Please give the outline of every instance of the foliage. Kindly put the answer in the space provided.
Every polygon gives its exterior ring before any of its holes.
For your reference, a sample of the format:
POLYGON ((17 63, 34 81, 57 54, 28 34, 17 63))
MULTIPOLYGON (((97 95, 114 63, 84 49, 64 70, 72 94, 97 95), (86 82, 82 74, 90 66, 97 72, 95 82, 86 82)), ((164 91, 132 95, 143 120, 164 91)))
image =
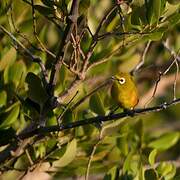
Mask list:
POLYGON ((180 4, 178 0, 105 0, 101 1, 89 0, 13 0, 0 1, 0 129, 1 133, 0 142, 0 167, 2 179, 10 179, 21 176, 31 177, 33 173, 45 172, 44 175, 50 175, 52 179, 70 177, 78 177, 85 176, 90 179, 103 179, 107 180, 122 179, 155 179, 176 179, 180 176, 179 151, 180 147, 179 104, 167 109, 165 102, 170 102, 180 97, 179 53, 180 45, 180 4), (143 116, 139 113, 134 116, 119 108, 115 113, 124 113, 128 117, 118 118, 107 118, 107 122, 101 122, 102 117, 109 115, 116 105, 110 97, 108 79, 119 71, 125 71, 133 73, 136 79, 140 98, 138 108, 142 108, 146 105, 155 107, 163 103, 162 111, 156 112, 151 111, 143 116), (75 124, 80 120, 84 120, 95 117, 94 123, 75 124), (70 127, 73 123, 75 128, 70 127))

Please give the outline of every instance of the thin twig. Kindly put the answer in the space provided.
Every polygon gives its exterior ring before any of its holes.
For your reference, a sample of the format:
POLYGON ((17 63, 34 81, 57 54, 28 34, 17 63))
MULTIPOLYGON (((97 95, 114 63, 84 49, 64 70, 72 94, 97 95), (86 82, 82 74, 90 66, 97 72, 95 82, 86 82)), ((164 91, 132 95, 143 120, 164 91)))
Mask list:
MULTIPOLYGON (((176 57, 176 58, 180 63, 180 56, 178 55, 177 54, 170 46, 168 40, 167 38, 167 40, 163 42, 163 46, 169 51, 172 56, 176 57)), ((179 53, 178 52, 178 54, 179 54, 179 53)))
MULTIPOLYGON (((148 103, 149 105, 150 103, 154 98, 158 87, 158 85, 160 81, 162 76, 163 76, 169 72, 169 71, 173 65, 177 62, 176 57, 174 57, 174 59, 170 65, 162 72, 159 72, 159 75, 157 80, 156 80, 154 89, 152 95, 145 104, 144 107, 147 107, 148 103)), ((175 80, 176 80, 177 75, 178 75, 176 71, 175 80)), ((176 81, 173 86, 175 88, 174 86, 176 86, 176 81)))
POLYGON ((67 111, 69 108, 70 104, 74 99, 77 95, 78 94, 78 90, 75 94, 70 100, 66 106, 63 112, 58 116, 57 120, 59 127, 61 123, 61 121, 64 115, 67 111))
POLYGON ((73 110, 79 106, 81 104, 88 98, 93 94, 102 88, 109 84, 110 84, 111 80, 112 79, 109 79, 107 80, 96 88, 89 93, 78 101, 78 102, 75 103, 71 109, 73 110))
POLYGON ((179 65, 177 61, 177 58, 175 62, 176 68, 176 72, 174 81, 173 86, 173 98, 175 101, 176 97, 176 91, 177 79, 179 72, 179 65))
POLYGON ((24 55, 28 56, 33 62, 38 63, 41 69, 43 76, 45 87, 47 86, 48 82, 48 77, 45 66, 44 65, 40 57, 34 55, 17 39, 16 38, 14 35, 7 30, 1 25, 0 24, 0 29, 11 38, 14 44, 15 49, 24 55), (19 49, 20 47, 23 51, 23 52, 19 49))
POLYGON ((88 164, 86 170, 85 176, 85 180, 88 180, 89 179, 89 175, 91 163, 93 159, 95 152, 99 144, 101 143, 102 139, 102 131, 103 133, 102 128, 99 133, 99 136, 97 141, 94 145, 91 152, 88 160, 88 164))
POLYGON ((151 42, 150 39, 147 43, 141 56, 141 58, 139 62, 136 66, 131 73, 133 74, 137 72, 141 67, 142 69, 143 64, 144 66, 146 56, 150 46, 151 42))
POLYGON ((31 0, 32 13, 33 21, 33 29, 34 35, 38 43, 40 44, 41 50, 45 52, 54 58, 54 54, 47 49, 43 43, 42 43, 37 34, 37 29, 36 16, 34 6, 34 0, 31 0))

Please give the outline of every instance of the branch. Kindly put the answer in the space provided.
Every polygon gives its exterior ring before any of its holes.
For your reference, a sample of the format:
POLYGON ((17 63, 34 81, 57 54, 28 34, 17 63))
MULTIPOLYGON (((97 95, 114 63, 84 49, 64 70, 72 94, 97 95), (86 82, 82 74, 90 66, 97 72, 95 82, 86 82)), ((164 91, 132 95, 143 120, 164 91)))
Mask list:
POLYGON ((104 122, 113 120, 117 120, 126 117, 132 117, 147 113, 156 112, 158 112, 168 108, 169 107, 180 103, 180 98, 177 99, 172 101, 168 103, 166 103, 166 102, 160 105, 152 107, 140 109, 131 110, 129 111, 116 114, 112 114, 105 116, 99 116, 81 120, 66 124, 63 124, 59 126, 58 125, 46 127, 40 127, 36 129, 32 130, 28 132, 22 133, 17 136, 17 138, 22 140, 36 135, 42 134, 46 134, 51 132, 62 131, 67 129, 71 129, 76 127, 88 125, 99 122, 104 122))
POLYGON ((62 62, 64 58, 64 53, 68 42, 70 37, 70 35, 74 27, 77 22, 78 14, 78 10, 79 0, 73 0, 73 2, 71 8, 70 15, 68 16, 67 25, 65 29, 64 34, 59 46, 59 50, 57 54, 55 62, 52 68, 50 76, 50 80, 49 85, 50 85, 50 89, 52 92, 53 94, 55 83, 56 85, 56 75, 62 64, 62 62))
POLYGON ((1 25, 0 24, 0 29, 7 35, 10 37, 14 44, 14 48, 18 51, 25 56, 28 56, 33 62, 37 63, 40 67, 42 72, 44 82, 43 80, 43 82, 45 86, 46 87, 48 83, 48 77, 45 66, 44 65, 42 62, 42 59, 39 57, 34 55, 17 39, 16 38, 16 37, 1 25), (21 48, 22 50, 19 49, 21 48), (23 53, 22 51, 23 49, 23 53))
POLYGON ((152 41, 148 41, 148 43, 147 43, 141 56, 141 60, 140 61, 132 71, 131 73, 134 74, 136 72, 144 65, 147 52, 148 52, 151 42, 152 41))

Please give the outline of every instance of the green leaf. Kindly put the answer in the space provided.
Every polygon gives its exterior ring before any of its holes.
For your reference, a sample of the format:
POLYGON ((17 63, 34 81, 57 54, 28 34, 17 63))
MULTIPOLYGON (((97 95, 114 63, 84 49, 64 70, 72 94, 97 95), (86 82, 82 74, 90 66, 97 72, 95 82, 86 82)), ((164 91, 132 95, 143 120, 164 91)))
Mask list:
POLYGON ((54 5, 54 1, 50 0, 41 0, 41 1, 44 5, 52 7, 54 5))
POLYGON ((180 13, 176 13, 174 14, 169 17, 168 17, 167 21, 169 22, 170 28, 171 28, 175 25, 179 23, 180 23, 180 13))
POLYGON ((179 0, 167 0, 168 2, 169 3, 175 5, 180 3, 179 0))
POLYGON ((48 98, 48 94, 47 94, 45 89, 42 84, 41 80, 38 76, 31 72, 29 72, 26 77, 26 81, 28 84, 28 97, 33 101, 40 105, 44 104, 48 98))
POLYGON ((16 88, 22 81, 23 83, 26 72, 26 67, 23 61, 19 61, 17 62, 16 62, 11 66, 4 71, 4 79, 5 83, 13 83, 15 86, 16 88))
POLYGON ((106 174, 103 179, 104 180, 113 180, 118 179, 119 170, 117 166, 115 166, 111 168, 106 174))
MULTIPOLYGON (((125 124, 127 119, 128 118, 122 118, 122 119, 112 122, 111 122, 107 124, 103 125, 102 130, 102 134, 103 138, 105 136, 113 135, 111 134, 115 133, 120 130, 120 126, 122 127, 124 122, 125 124)), ((122 132, 127 130, 127 128, 121 128, 123 129, 122 132)), ((123 132, 122 134, 122 138, 124 136, 123 132)))
POLYGON ((77 149, 77 143, 76 139, 73 139, 69 144, 68 142, 67 148, 65 152, 62 157, 58 160, 53 162, 53 167, 64 167, 71 163, 74 159, 76 155, 77 149))
POLYGON ((172 133, 168 133, 160 137, 160 138, 149 143, 149 147, 150 147, 160 150, 164 150, 168 149, 176 144, 179 139, 180 135, 178 132, 170 132, 172 133))
POLYGON ((41 14, 45 16, 53 16, 53 9, 50 8, 45 6, 38 5, 34 5, 34 8, 41 14))
POLYGON ((7 95, 6 91, 2 90, 4 91, 0 91, 0 107, 5 106, 7 101, 7 95))
POLYGON ((145 6, 143 5, 142 7, 138 7, 135 9, 133 9, 131 17, 131 24, 134 25, 138 25, 140 30, 141 29, 142 29, 143 24, 147 24, 147 22, 145 12, 145 6))
POLYGON ((6 145, 11 141, 12 141, 15 136, 16 133, 14 129, 11 127, 12 128, 4 129, 0 129, 0 135, 1 133, 0 140, 0 146, 6 145))
POLYGON ((164 162, 163 162, 159 164, 157 168, 157 172, 158 172, 160 176, 164 176, 165 177, 169 174, 171 174, 171 176, 174 176, 176 171, 174 173, 174 165, 170 163, 164 162), (172 171, 172 175, 171 173, 172 171))
POLYGON ((148 22, 150 25, 154 24, 156 22, 158 23, 160 15, 161 9, 161 0, 146 0, 146 11, 147 9, 146 13, 147 11, 146 15, 148 22))
POLYGON ((124 174, 130 170, 131 169, 131 165, 133 154, 133 152, 130 152, 127 157, 125 161, 124 160, 123 170, 123 174, 124 174))
POLYGON ((157 149, 153 149, 155 150, 152 150, 150 154, 148 159, 151 166, 153 166, 155 162, 155 158, 157 154, 158 150, 157 152, 157 149))
POLYGON ((79 13, 80 15, 85 14, 86 14, 88 9, 90 5, 90 0, 81 0, 79 4, 79 13))
POLYGON ((167 29, 163 27, 161 28, 160 28, 157 30, 146 35, 144 35, 144 39, 150 40, 153 41, 157 41, 161 39, 162 39, 163 36, 165 31, 167 30, 167 29))
POLYGON ((45 156, 46 152, 46 148, 44 143, 42 142, 43 143, 39 143, 35 148, 35 154, 36 158, 40 158, 38 157, 43 158, 45 156))
POLYGON ((89 104, 91 110, 97 114, 102 115, 106 114, 105 113, 104 106, 100 97, 99 93, 97 93, 95 94, 90 97, 89 104))
POLYGON ((158 178, 155 170, 153 169, 149 169, 145 171, 144 176, 145 180, 158 180, 158 178))
POLYGON ((5 68, 13 64, 16 58, 16 50, 13 48, 9 49, 6 53, 6 55, 5 53, 0 61, 0 71, 4 70, 5 68))
POLYGON ((3 121, 0 125, 0 129, 1 127, 2 129, 8 127, 14 123, 17 119, 19 114, 19 110, 20 110, 19 104, 15 106, 10 112, 6 112, 6 115, 3 121))

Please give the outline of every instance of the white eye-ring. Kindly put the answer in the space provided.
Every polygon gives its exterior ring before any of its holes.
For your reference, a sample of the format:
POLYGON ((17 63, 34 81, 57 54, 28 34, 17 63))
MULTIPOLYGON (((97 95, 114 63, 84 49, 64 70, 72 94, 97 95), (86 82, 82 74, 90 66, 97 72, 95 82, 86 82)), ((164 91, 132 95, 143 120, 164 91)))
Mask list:
POLYGON ((118 81, 120 84, 124 84, 126 82, 125 77, 124 79, 123 77, 118 80, 118 81))

